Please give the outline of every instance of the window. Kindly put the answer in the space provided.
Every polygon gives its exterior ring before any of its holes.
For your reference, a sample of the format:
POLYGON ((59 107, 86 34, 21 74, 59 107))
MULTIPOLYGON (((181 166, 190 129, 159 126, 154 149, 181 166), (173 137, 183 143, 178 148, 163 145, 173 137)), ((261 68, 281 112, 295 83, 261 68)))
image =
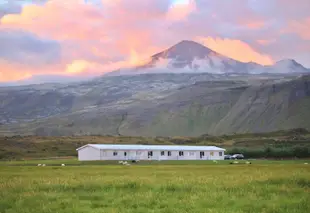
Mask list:
POLYGON ((184 152, 183 151, 179 151, 179 156, 184 156, 184 152))
POLYGON ((219 152, 219 156, 222 156, 223 153, 221 152, 219 152))
POLYGON ((136 151, 136 155, 141 155, 141 151, 136 151))
POLYGON ((124 152, 124 156, 127 156, 127 152, 124 152))
POLYGON ((168 156, 171 156, 171 151, 168 151, 168 156))
POLYGON ((148 156, 153 156, 153 152, 151 151, 149 151, 148 154, 148 156))
POLYGON ((214 152, 212 152, 211 151, 210 156, 214 156, 214 152))
POLYGON ((118 153, 115 151, 113 152, 113 156, 117 156, 118 153))
POLYGON ((195 153, 193 152, 189 152, 189 156, 194 156, 195 153))
POLYGON ((161 151, 161 156, 164 156, 165 154, 165 152, 163 151, 161 151))

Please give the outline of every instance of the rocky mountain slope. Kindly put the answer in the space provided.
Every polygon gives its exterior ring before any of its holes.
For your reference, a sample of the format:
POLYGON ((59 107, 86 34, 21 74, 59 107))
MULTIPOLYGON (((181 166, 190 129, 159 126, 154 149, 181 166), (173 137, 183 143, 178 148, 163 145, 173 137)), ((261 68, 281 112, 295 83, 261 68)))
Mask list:
POLYGON ((168 136, 195 136, 207 133, 217 135, 222 134, 250 132, 266 132, 282 129, 301 128, 310 128, 310 76, 299 77, 294 75, 270 75, 226 74, 220 75, 200 73, 198 74, 152 74, 98 78, 97 80, 82 83, 66 85, 42 85, 34 87, 9 87, 0 89, 1 107, 1 118, 0 135, 54 135, 58 136, 67 135, 95 135, 168 136))

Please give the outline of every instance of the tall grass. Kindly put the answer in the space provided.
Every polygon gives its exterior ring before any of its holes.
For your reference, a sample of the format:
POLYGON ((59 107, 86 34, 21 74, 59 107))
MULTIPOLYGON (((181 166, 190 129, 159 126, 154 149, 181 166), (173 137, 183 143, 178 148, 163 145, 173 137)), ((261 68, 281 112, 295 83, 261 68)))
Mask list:
POLYGON ((161 212, 177 212, 181 213, 190 212, 234 213, 253 212, 267 212, 306 213, 310 212, 310 172, 309 165, 299 164, 247 165, 167 165, 155 166, 151 165, 137 166, 124 166, 116 165, 94 166, 58 167, 32 167, 28 166, 14 167, 4 166, 0 167, 0 212, 29 213, 36 212, 45 213, 49 212, 66 213, 86 213, 113 212, 118 213, 161 212))

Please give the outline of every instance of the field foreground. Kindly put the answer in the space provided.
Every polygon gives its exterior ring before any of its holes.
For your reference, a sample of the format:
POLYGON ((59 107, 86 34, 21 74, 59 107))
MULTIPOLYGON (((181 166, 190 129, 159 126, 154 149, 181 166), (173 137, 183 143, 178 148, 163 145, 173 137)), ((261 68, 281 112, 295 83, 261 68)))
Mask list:
POLYGON ((179 212, 206 212, 219 213, 266 212, 275 213, 280 212, 295 213, 310 212, 310 165, 298 162, 297 163, 234 165, 224 164, 212 165, 208 164, 186 165, 133 165, 129 166, 115 165, 54 166, 39 167, 3 164, 0 167, 0 213, 29 213, 36 212, 44 213, 48 212, 69 213, 130 212, 134 213, 141 212, 179 212))

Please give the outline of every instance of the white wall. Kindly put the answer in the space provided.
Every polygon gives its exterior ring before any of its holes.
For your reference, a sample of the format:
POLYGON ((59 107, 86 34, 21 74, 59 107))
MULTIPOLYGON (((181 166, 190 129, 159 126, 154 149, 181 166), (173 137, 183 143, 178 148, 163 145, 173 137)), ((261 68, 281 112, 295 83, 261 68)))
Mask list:
POLYGON ((224 151, 213 151, 213 156, 211 156, 211 151, 210 154, 210 160, 224 160, 224 151), (222 154, 220 157, 220 152, 222 154))
POLYGON ((78 151, 78 157, 79 161, 87 161, 96 160, 100 160, 100 150, 94 148, 90 146, 85 146, 85 147, 79 150, 78 151))
POLYGON ((204 157, 203 155, 201 159, 200 157, 200 151, 183 151, 184 155, 185 156, 179 156, 179 151, 170 151, 172 156, 168 156, 168 151, 164 151, 164 155, 162 157, 161 155, 161 151, 153 151, 153 156, 148 157, 148 150, 137 151, 127 150, 100 150, 100 155, 96 154, 96 159, 97 159, 99 155, 99 159, 104 160, 224 160, 224 153, 222 150, 222 156, 219 155, 219 151, 213 151, 213 156, 211 155, 211 151, 204 151, 204 157), (114 151, 118 153, 117 154, 116 156, 113 155, 114 151), (124 154, 126 151, 127 155, 125 156, 124 154))

